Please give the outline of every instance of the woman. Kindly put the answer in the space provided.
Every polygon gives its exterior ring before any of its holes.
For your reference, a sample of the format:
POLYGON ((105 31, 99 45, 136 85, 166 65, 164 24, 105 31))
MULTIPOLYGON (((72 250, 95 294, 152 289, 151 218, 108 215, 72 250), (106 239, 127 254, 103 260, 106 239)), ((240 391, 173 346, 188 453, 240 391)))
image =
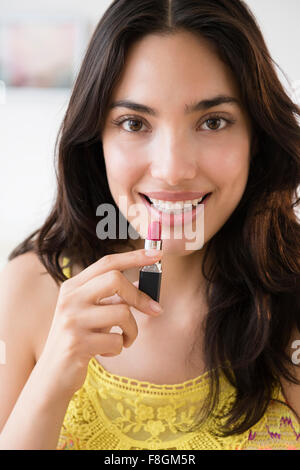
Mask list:
POLYGON ((299 308, 300 228, 295 213, 300 175, 300 131, 296 119, 300 111, 285 92, 277 76, 263 37, 252 15, 244 3, 237 0, 116 0, 110 5, 93 34, 61 128, 58 156, 58 187, 56 203, 46 222, 11 253, 1 281, 1 335, 8 343, 7 364, 1 371, 2 406, 0 448, 70 449, 299 449, 300 381, 294 351, 300 336, 299 308), (163 249, 155 258, 146 258, 143 248, 151 200, 161 214, 164 202, 200 200, 202 194, 210 194, 204 206, 204 244, 198 249, 186 250, 186 236, 163 238, 163 249), (120 200, 125 195, 128 207, 138 204, 148 208, 140 218, 139 228, 133 216, 126 212, 127 228, 132 225, 140 237, 99 239, 96 232, 99 204, 110 203, 122 215, 120 200), (148 296, 137 289, 138 269, 161 260, 163 268, 160 302, 163 313, 152 311, 148 296), (111 333, 113 326, 122 329, 111 333))

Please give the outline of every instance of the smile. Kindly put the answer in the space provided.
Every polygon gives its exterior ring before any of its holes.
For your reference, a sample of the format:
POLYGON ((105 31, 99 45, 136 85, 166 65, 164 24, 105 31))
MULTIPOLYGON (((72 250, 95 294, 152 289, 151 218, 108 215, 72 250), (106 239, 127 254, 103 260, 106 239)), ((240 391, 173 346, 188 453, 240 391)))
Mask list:
POLYGON ((153 199, 141 193, 139 193, 151 216, 155 218, 159 218, 163 224, 168 224, 171 226, 180 225, 184 222, 185 223, 190 223, 196 216, 199 211, 201 205, 205 205, 208 201, 212 193, 208 193, 201 198, 193 200, 172 202, 172 201, 159 200, 153 199))
POLYGON ((151 198, 145 195, 144 196, 148 201, 151 204, 160 211, 168 213, 173 213, 178 214, 182 212, 186 212, 190 211, 204 200, 208 194, 197 199, 192 200, 178 201, 174 202, 172 201, 162 200, 151 198))

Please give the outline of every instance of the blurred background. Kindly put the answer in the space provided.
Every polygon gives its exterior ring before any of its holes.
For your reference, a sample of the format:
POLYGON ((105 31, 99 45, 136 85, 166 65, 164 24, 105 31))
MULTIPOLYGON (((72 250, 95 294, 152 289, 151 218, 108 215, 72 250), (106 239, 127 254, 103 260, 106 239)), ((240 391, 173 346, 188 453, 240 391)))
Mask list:
MULTIPOLYGON (((6 264, 9 252, 30 233, 41 225, 47 216, 54 199, 55 191, 54 146, 58 130, 68 103, 72 86, 78 71, 89 40, 96 25, 106 9, 113 2, 109 0, 25 0, 0 0, 0 225, 0 270, 6 264)), ((300 31, 299 27, 300 11, 300 0, 247 0, 246 2, 255 14, 273 58, 283 71, 277 70, 279 77, 288 93, 300 104, 300 31)))

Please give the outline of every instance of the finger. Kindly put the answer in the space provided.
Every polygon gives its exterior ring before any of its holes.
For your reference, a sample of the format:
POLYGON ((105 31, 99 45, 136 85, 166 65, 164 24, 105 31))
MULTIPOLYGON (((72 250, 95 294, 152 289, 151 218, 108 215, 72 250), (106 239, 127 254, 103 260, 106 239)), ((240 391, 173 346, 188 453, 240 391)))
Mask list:
POLYGON ((136 321, 128 306, 124 304, 122 305, 115 305, 96 307, 91 307, 81 312, 76 318, 76 322, 77 326, 85 330, 89 330, 92 332, 108 333, 115 325, 121 328, 123 332, 123 338, 124 346, 128 347, 133 343, 136 338, 138 333, 138 329, 136 321))
POLYGON ((155 257, 150 257, 145 255, 145 248, 140 250, 136 250, 124 253, 119 253, 105 256, 89 266, 79 273, 68 280, 68 285, 73 288, 76 288, 84 284, 96 276, 112 270, 116 270, 123 271, 135 267, 140 267, 153 264, 159 260, 162 256, 162 250, 157 250, 157 253, 155 257))
MULTIPOLYGON (((115 295, 105 298, 101 299, 99 302, 100 305, 104 305, 115 304, 124 303, 124 300, 117 294, 113 294, 115 295)), ((133 282, 133 285, 138 288, 139 284, 139 280, 133 282)))
POLYGON ((153 305, 159 305, 146 294, 138 289, 119 271, 114 270, 95 277, 77 289, 75 294, 78 298, 77 303, 99 305, 101 299, 118 294, 127 304, 136 308, 142 312, 153 315, 157 315, 157 311, 153 310, 153 305))
POLYGON ((118 333, 107 333, 109 334, 101 333, 92 333, 86 337, 86 346, 91 356, 102 355, 113 356, 117 355, 121 353, 123 348, 123 335, 118 333))
POLYGON ((110 296, 99 300, 101 301, 97 302, 99 303, 99 305, 111 305, 117 304, 124 303, 124 300, 117 294, 112 295, 114 296, 110 296))

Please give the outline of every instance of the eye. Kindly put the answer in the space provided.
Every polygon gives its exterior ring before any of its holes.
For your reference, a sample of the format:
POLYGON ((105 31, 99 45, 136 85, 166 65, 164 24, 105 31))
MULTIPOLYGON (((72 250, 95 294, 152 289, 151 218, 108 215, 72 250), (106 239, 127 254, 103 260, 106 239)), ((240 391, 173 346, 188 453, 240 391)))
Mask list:
MULTIPOLYGON (((146 129, 145 123, 139 118, 132 116, 124 116, 120 118, 112 121, 112 123, 118 127, 122 131, 130 133, 136 133, 147 132, 147 130, 143 129, 143 125, 146 129)), ((212 115, 207 118, 200 127, 200 128, 204 125, 209 126, 205 129, 206 128, 202 129, 206 131, 218 132, 232 124, 236 121, 232 119, 225 118, 219 115, 212 115)))
POLYGON ((203 122, 202 126, 205 125, 209 128, 207 128, 203 130, 214 131, 219 131, 225 128, 229 125, 234 123, 235 121, 231 119, 227 119, 218 115, 216 115, 210 117, 203 122), (220 125, 221 122, 223 122, 223 126, 221 128, 220 125))
POLYGON ((142 127, 144 124, 142 120, 132 117, 128 117, 126 118, 118 119, 111 122, 123 130, 130 133, 138 133, 141 131, 142 127), (128 128, 124 127, 123 126, 124 123, 127 127, 128 128))

